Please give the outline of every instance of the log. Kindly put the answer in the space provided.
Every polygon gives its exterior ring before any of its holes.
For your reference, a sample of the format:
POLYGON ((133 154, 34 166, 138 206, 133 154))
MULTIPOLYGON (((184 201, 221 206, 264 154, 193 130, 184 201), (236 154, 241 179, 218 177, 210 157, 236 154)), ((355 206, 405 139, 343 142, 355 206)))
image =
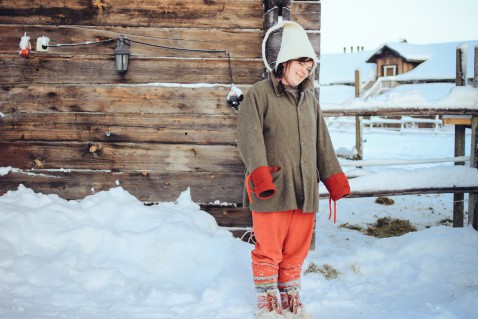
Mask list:
POLYGON ((46 24, 53 25, 78 25, 132 27, 178 27, 185 28, 189 27, 204 28, 236 28, 261 29, 262 7, 262 2, 254 0, 218 1, 208 1, 187 0, 181 1, 159 0, 152 1, 144 0, 120 0, 104 2, 75 0, 71 1, 55 0, 18 0, 0 2, 0 23, 30 25, 46 24))
POLYGON ((208 144, 236 145, 236 115, 167 114, 156 114, 156 115, 136 113, 15 113, 6 115, 1 119, 0 134, 0 140, 5 142, 26 141, 75 142, 89 141, 104 142, 155 143, 176 144, 208 144))
POLYGON ((0 190, 0 195, 17 189, 19 184, 45 194, 57 194, 67 200, 78 200, 95 193, 120 186, 145 203, 153 203, 176 200, 180 193, 190 187, 193 202, 209 204, 216 201, 231 203, 241 202, 243 195, 241 189, 238 185, 242 185, 244 178, 243 173, 199 172, 166 173, 159 171, 140 171, 118 172, 114 173, 102 171, 71 171, 67 170, 54 172, 43 170, 36 170, 25 172, 13 172, 1 177, 0 190))
POLYGON ((328 107, 322 110, 323 115, 327 117, 348 116, 403 116, 401 115, 414 116, 457 115, 478 115, 478 108, 463 108, 451 107, 447 108, 445 107, 441 108, 427 107, 388 107, 376 106, 378 107, 367 106, 366 108, 360 109, 334 109, 328 107))
MULTIPOLYGON (((76 0, 66 2, 62 0, 18 0, 0 2, 0 24, 41 25, 76 25, 99 26, 134 27, 194 28, 249 29, 262 29, 263 2, 255 0, 240 0, 206 1, 187 0, 181 1, 159 0, 152 1, 142 0, 119 0, 112 2, 102 3, 98 1, 84 1, 76 0)), ((291 5, 291 10, 294 16, 294 20, 306 28, 319 29, 320 23, 320 1, 294 1, 291 5)))
MULTIPOLYGON (((262 30, 222 29, 172 28, 126 28, 104 27, 100 29, 87 26, 51 26, 47 25, 39 26, 30 26, 26 29, 24 25, 0 25, 0 43, 17 43, 26 30, 31 39, 32 52, 36 52, 36 38, 43 36, 49 37, 51 45, 60 44, 69 44, 102 41, 108 39, 116 39, 122 34, 126 35, 129 40, 155 45, 192 50, 213 50, 228 51, 233 58, 261 58, 261 52, 262 30)), ((214 57, 225 57, 224 54, 216 53, 183 51, 149 46, 133 42, 131 46, 131 53, 136 56, 157 57, 203 57, 207 58, 214 57)), ((48 48, 48 55, 71 55, 75 54, 86 55, 112 55, 117 42, 112 42, 107 44, 98 44, 92 45, 52 47, 48 48)), ((0 53, 18 54, 18 47, 14 45, 5 45, 0 48, 0 53)))
MULTIPOLYGON (((159 85, 123 85, 105 84, 91 85, 87 84, 75 85, 29 84, 21 85, 11 85, 5 84, 0 86, 0 110, 3 114, 31 112, 77 112, 114 113, 118 114, 127 113, 154 114, 195 114, 226 115, 237 114, 227 105, 226 97, 230 87, 226 85, 203 86, 195 85, 188 87, 177 85, 169 86, 165 84, 159 85)), ((245 94, 249 86, 240 86, 245 94)))
POLYGON ((321 30, 321 5, 320 1, 293 1, 290 7, 291 9, 291 20, 299 23, 304 29, 309 30, 321 30))
POLYGON ((238 151, 235 146, 223 145, 155 144, 137 143, 100 143, 95 141, 83 142, 6 142, 0 141, 0 147, 2 154, 0 161, 0 167, 6 167, 10 166, 22 169, 77 169, 123 171, 136 170, 145 171, 152 170, 170 173, 177 172, 207 172, 240 173, 244 171, 238 151))
MULTIPOLYGON (((102 56, 98 55, 90 56, 73 55, 69 56, 51 56, 41 53, 31 54, 29 58, 21 58, 17 55, 0 55, 0 61, 2 61, 2 76, 0 84, 9 84, 13 85, 24 84, 79 84, 136 83, 169 82, 176 83, 211 83, 230 84, 231 82, 227 58, 192 58, 186 59, 169 57, 159 58, 147 58, 136 56, 131 56, 129 69, 124 78, 120 77, 115 68, 113 50, 111 55, 102 56)), ((231 59, 231 64, 234 83, 252 84, 262 79, 263 74, 263 64, 261 59, 231 59)))

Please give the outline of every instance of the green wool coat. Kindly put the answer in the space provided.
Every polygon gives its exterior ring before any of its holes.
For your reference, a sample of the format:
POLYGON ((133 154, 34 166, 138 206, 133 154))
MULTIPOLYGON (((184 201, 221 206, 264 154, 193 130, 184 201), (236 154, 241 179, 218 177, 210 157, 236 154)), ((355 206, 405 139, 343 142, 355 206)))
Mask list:
POLYGON ((252 192, 252 202, 250 202, 248 196, 244 196, 244 207, 249 207, 256 212, 276 212, 301 208, 305 212, 318 212, 318 182, 326 180, 329 176, 342 171, 335 154, 333 146, 310 79, 306 79, 299 99, 290 92, 279 92, 277 79, 271 74, 271 78, 256 83, 249 89, 239 108, 237 127, 237 140, 240 153, 246 168, 246 176, 257 168, 263 166, 278 166, 282 168, 278 171, 273 173, 273 182, 277 189, 276 193, 269 199, 260 199, 252 192))

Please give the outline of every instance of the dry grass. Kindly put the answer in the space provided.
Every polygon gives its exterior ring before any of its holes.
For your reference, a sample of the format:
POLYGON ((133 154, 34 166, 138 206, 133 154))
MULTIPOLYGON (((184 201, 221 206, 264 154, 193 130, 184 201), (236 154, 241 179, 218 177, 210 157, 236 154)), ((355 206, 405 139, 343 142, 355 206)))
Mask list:
POLYGON ((314 263, 312 261, 304 272, 305 275, 312 273, 315 273, 323 275, 327 280, 336 279, 340 276, 341 273, 336 269, 332 266, 328 264, 325 264, 320 267, 314 263))
POLYGON ((349 229, 359 231, 364 234, 375 237, 380 238, 394 237, 403 235, 407 233, 417 231, 416 227, 411 224, 409 220, 396 219, 392 219, 388 217, 385 217, 377 219, 376 223, 368 225, 367 230, 362 227, 355 225, 346 224, 340 225, 340 227, 349 229))

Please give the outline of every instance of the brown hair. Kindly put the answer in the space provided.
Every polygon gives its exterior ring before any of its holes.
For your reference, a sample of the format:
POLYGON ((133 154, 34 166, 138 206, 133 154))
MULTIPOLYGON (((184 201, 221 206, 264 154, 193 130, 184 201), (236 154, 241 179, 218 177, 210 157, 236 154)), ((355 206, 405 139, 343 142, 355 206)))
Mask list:
MULTIPOLYGON (((279 81, 279 85, 278 87, 279 93, 283 93, 285 89, 282 82, 282 78, 285 71, 289 68, 290 64, 292 61, 305 62, 313 61, 314 60, 308 57, 302 57, 296 59, 290 60, 280 64, 277 67, 275 71, 274 69, 274 74, 279 81)), ((303 82, 299 84, 298 89, 300 93, 303 89, 303 82)))

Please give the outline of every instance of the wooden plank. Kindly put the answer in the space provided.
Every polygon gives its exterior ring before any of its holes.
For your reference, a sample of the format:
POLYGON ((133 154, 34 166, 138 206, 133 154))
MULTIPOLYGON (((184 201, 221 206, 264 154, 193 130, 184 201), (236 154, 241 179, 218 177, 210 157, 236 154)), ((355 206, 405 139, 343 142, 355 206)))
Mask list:
POLYGON ((211 1, 183 0, 179 1, 163 0, 130 0, 100 1, 90 1, 74 0, 70 1, 56 0, 17 0, 0 2, 0 23, 30 25, 46 24, 53 25, 66 25, 114 26, 123 27, 127 26, 144 27, 160 27, 233 28, 261 29, 262 24, 262 1, 254 0, 237 0, 211 1))
POLYGON ((236 186, 242 185, 244 178, 243 173, 199 172, 190 172, 166 173, 159 171, 139 171, 119 172, 115 173, 102 171, 58 171, 35 170, 26 172, 13 172, 1 177, 0 190, 0 196, 11 190, 16 190, 19 184, 45 194, 57 194, 63 198, 73 200, 80 199, 100 191, 106 191, 115 187, 121 186, 141 201, 151 203, 170 201, 175 201, 181 192, 185 191, 189 186, 193 201, 207 204, 218 200, 221 202, 234 203, 242 201, 242 190, 236 186))
MULTIPOLYGON (((50 84, 54 83, 63 84, 73 84, 80 83, 89 84, 112 83, 143 83, 162 82, 185 83, 231 83, 228 62, 228 58, 195 58, 187 59, 167 57, 161 58, 147 58, 135 56, 131 56, 129 69, 123 80, 115 69, 113 56, 81 56, 77 55, 67 56, 50 56, 43 54, 32 54, 28 59, 21 58, 17 55, 0 55, 0 60, 2 64, 2 76, 0 84, 24 84, 39 83, 50 84)), ((261 59, 232 59, 231 64, 234 83, 252 84, 262 79, 263 73, 263 63, 261 59)))
POLYGON ((293 1, 290 6, 291 10, 291 20, 295 21, 301 25, 304 29, 309 30, 321 30, 321 5, 320 1, 293 1))
POLYGON ((463 116, 461 117, 443 117, 442 122, 443 120, 443 124, 454 125, 460 125, 471 126, 471 116, 463 116))
MULTIPOLYGON (((352 193, 347 198, 375 197, 386 196, 399 196, 403 195, 426 194, 431 194, 454 193, 461 193, 478 192, 478 184, 477 186, 461 187, 440 187, 432 188, 434 187, 426 188, 413 188, 405 190, 400 190, 388 189, 372 191, 360 191, 360 192, 352 190, 352 193)), ((322 193, 318 195, 321 198, 328 198, 329 195, 326 193, 322 193)))
MULTIPOLYGON (((106 84, 92 85, 86 84, 78 85, 27 84, 18 86, 6 85, 0 86, 0 111, 4 114, 30 112, 94 112, 119 114, 124 113, 159 114, 192 114, 230 115, 237 114, 226 102, 226 97, 230 87, 229 85, 202 86, 198 85, 187 86, 173 85, 122 85, 106 84)), ((243 92, 247 92, 248 86, 239 85, 243 92)))
POLYGON ((153 170, 165 172, 220 172, 239 173, 243 172, 243 165, 236 147, 227 145, 207 145, 124 143, 99 143, 94 141, 86 142, 63 142, 59 143, 37 142, 33 143, 23 142, 6 142, 0 141, 0 147, 2 154, 0 161, 0 167, 6 167, 10 166, 22 169, 79 169, 125 171, 132 170, 153 170))
POLYGON ((453 107, 447 108, 417 107, 387 107, 377 106, 378 107, 368 106, 364 109, 337 109, 327 108, 322 110, 323 115, 327 117, 348 116, 400 116, 404 115, 409 116, 419 116, 452 115, 478 115, 478 108, 461 108, 453 107))
MULTIPOLYGON (((478 116, 473 116, 472 121, 470 151, 470 166, 478 169, 478 116)), ((473 226, 475 230, 478 230, 478 191, 475 190, 474 192, 470 192, 469 196, 468 211, 469 216, 468 218, 469 224, 473 226)), ((478 50, 475 46, 475 56, 478 57, 478 50)), ((478 68, 476 64, 478 61, 475 57, 475 64, 475 68, 478 68)))
POLYGON ((48 141, 55 142, 78 141, 152 143, 199 144, 215 144, 236 145, 236 115, 167 114, 158 114, 154 116, 150 114, 130 113, 16 113, 5 115, 0 121, 0 140, 5 142, 24 141, 48 141))
MULTIPOLYGON (((172 28, 126 28, 102 27, 97 28, 86 26, 51 26, 47 25, 39 26, 9 25, 0 25, 0 43, 18 43, 25 32, 31 37, 32 52, 36 52, 36 41, 38 37, 45 36, 49 38, 52 44, 69 44, 102 41, 108 39, 116 39, 122 34, 126 35, 129 40, 155 45, 192 50, 217 50, 228 51, 233 58, 243 57, 248 58, 261 58, 261 52, 262 30, 222 29, 172 28)), ((217 54, 167 49, 149 46, 132 42, 131 47, 131 53, 136 56, 163 57, 225 57, 225 54, 217 54)), ((70 55, 74 54, 89 55, 96 55, 101 54, 112 55, 117 42, 112 43, 77 46, 50 47, 47 55, 70 55)), ((0 49, 0 53, 18 54, 18 45, 2 45, 0 49)))

